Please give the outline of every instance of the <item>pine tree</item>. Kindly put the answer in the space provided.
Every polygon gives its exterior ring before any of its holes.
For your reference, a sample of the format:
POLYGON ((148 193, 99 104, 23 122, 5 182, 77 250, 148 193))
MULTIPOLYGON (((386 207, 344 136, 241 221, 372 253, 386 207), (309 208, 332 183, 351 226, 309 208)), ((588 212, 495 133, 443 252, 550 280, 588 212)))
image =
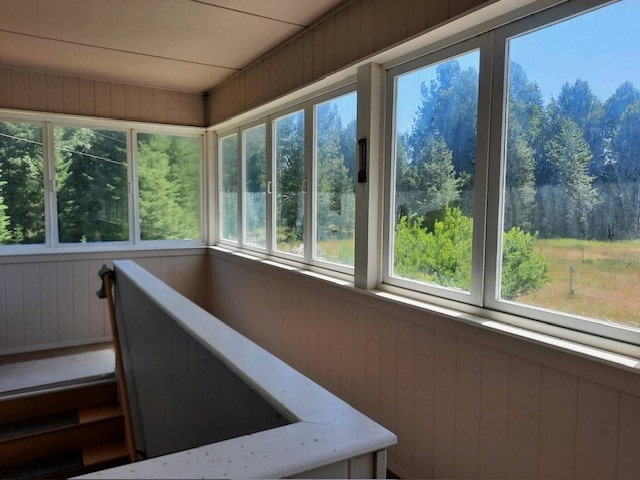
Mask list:
POLYGON ((619 224, 622 225, 622 230, 617 236, 624 238, 640 238, 640 232, 640 100, 627 107, 620 119, 620 123, 612 142, 612 153, 613 157, 612 170, 620 204, 619 224))
POLYGON ((56 159, 56 187, 57 191, 59 236, 61 242, 81 242, 120 241, 127 240, 129 236, 128 219, 128 202, 126 140, 124 132, 94 130, 87 128, 57 127, 54 130, 54 143, 56 159))
POLYGON ((296 112, 277 120, 275 137, 276 175, 276 200, 277 240, 281 249, 285 243, 294 248, 302 243, 304 226, 303 222, 304 202, 302 193, 304 173, 304 117, 303 112, 296 112))
POLYGON ((141 238, 145 240, 172 239, 184 238, 182 217, 184 213, 177 200, 176 187, 171 180, 171 162, 169 153, 171 141, 171 137, 156 135, 139 136, 138 158, 140 222, 141 238))
POLYGON ((42 131, 39 125, 16 123, 0 122, 0 182, 4 182, 0 189, 0 195, 6 208, 4 214, 8 219, 8 229, 11 233, 11 240, 5 238, 5 242, 18 243, 43 243, 45 238, 44 198, 42 144, 42 131))
POLYGON ((593 157, 578 125, 567 117, 561 117, 559 131, 546 146, 547 160, 553 171, 553 190, 557 200, 561 200, 560 205, 551 203, 555 209, 548 211, 555 225, 554 235, 575 238, 589 238, 589 216, 591 211, 599 202, 598 192, 592 186, 594 178, 587 170, 593 157))
POLYGON ((533 146, 539 141, 542 124, 543 107, 541 95, 537 84, 530 82, 522 68, 519 64, 512 62, 509 73, 509 98, 508 109, 506 161, 504 230, 509 231, 512 227, 517 226, 528 232, 534 233, 533 216, 535 209, 535 197, 536 193, 535 182, 536 151, 533 146))
MULTIPOLYGON (((7 207, 4 204, 4 200, 0 195, 0 245, 12 243, 12 235, 9 226, 10 219, 6 212, 7 207)), ((4 186, 4 182, 0 182, 0 189, 4 186)))

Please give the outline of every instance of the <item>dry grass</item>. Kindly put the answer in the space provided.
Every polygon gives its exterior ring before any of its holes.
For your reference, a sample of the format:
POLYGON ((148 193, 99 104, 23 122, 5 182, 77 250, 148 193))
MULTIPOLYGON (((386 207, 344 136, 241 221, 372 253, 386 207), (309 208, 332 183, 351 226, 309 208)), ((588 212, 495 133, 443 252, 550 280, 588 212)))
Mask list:
POLYGON ((561 239, 559 240, 538 240, 538 246, 549 262, 551 281, 536 293, 519 297, 517 301, 528 304, 610 321, 635 327, 640 327, 640 241, 628 242, 604 242, 561 239), (570 267, 573 267, 573 280, 570 287, 570 267))

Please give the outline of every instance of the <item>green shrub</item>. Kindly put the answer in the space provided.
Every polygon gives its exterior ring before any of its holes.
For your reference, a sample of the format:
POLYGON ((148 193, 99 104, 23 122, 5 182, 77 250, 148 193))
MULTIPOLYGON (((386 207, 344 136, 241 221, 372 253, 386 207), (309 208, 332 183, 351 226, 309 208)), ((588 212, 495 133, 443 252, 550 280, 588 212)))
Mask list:
POLYGON ((473 226, 472 218, 463 215, 460 209, 456 207, 446 208, 443 220, 435 220, 432 231, 428 231, 424 224, 432 221, 416 216, 402 217, 396 229, 394 256, 394 273, 405 278, 432 283, 447 287, 451 287, 469 290, 471 283, 471 246, 473 226))
POLYGON ((501 297, 507 299, 514 299, 518 296, 533 292, 541 288, 550 279, 548 274, 549 266, 546 257, 540 252, 535 250, 535 242, 538 236, 526 232, 518 227, 513 227, 503 236, 503 253, 501 287, 501 297))
MULTIPOLYGON (((394 274, 400 277, 470 291, 471 280, 473 220, 456 207, 447 207, 440 220, 434 220, 414 215, 401 217, 396 227, 394 247, 394 274)), ((548 279, 548 263, 543 254, 535 250, 536 237, 515 226, 505 234, 503 241, 502 297, 508 299, 538 290, 548 279)))

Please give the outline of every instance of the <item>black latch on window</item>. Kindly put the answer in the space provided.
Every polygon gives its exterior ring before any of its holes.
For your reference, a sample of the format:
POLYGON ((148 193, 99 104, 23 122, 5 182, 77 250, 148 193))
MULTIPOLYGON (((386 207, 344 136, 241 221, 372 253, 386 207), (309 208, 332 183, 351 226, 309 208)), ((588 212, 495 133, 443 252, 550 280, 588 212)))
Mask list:
POLYGON ((358 183, 366 183, 367 179, 367 138, 362 138, 358 140, 359 150, 359 164, 358 179, 358 183))

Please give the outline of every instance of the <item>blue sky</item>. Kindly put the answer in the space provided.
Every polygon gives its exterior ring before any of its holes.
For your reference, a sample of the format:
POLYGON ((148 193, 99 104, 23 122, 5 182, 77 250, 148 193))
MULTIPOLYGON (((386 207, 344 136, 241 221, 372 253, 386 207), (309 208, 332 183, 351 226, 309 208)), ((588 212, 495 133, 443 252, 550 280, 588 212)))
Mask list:
POLYGON ((611 95, 619 85, 628 80, 640 88, 640 65, 638 61, 640 52, 640 0, 625 0, 620 2, 574 18, 533 33, 512 39, 509 46, 511 58, 521 64, 531 80, 536 80, 546 101, 557 96, 562 84, 567 81, 572 82, 578 78, 589 82, 593 92, 603 101, 611 95))
MULTIPOLYGON (((556 97, 565 82, 573 83, 577 79, 588 81, 593 92, 604 102, 619 85, 628 80, 640 89, 640 0, 623 0, 623 1, 525 35, 512 39, 509 43, 510 58, 522 65, 530 80, 537 83, 545 100, 556 97)), ((406 131, 410 129, 414 114, 420 102, 420 84, 425 81, 428 85, 435 73, 435 68, 429 67, 404 75, 398 78, 398 96, 397 123, 398 131, 406 131)), ((477 52, 457 58, 463 68, 471 66, 477 69, 478 63, 477 52)))

